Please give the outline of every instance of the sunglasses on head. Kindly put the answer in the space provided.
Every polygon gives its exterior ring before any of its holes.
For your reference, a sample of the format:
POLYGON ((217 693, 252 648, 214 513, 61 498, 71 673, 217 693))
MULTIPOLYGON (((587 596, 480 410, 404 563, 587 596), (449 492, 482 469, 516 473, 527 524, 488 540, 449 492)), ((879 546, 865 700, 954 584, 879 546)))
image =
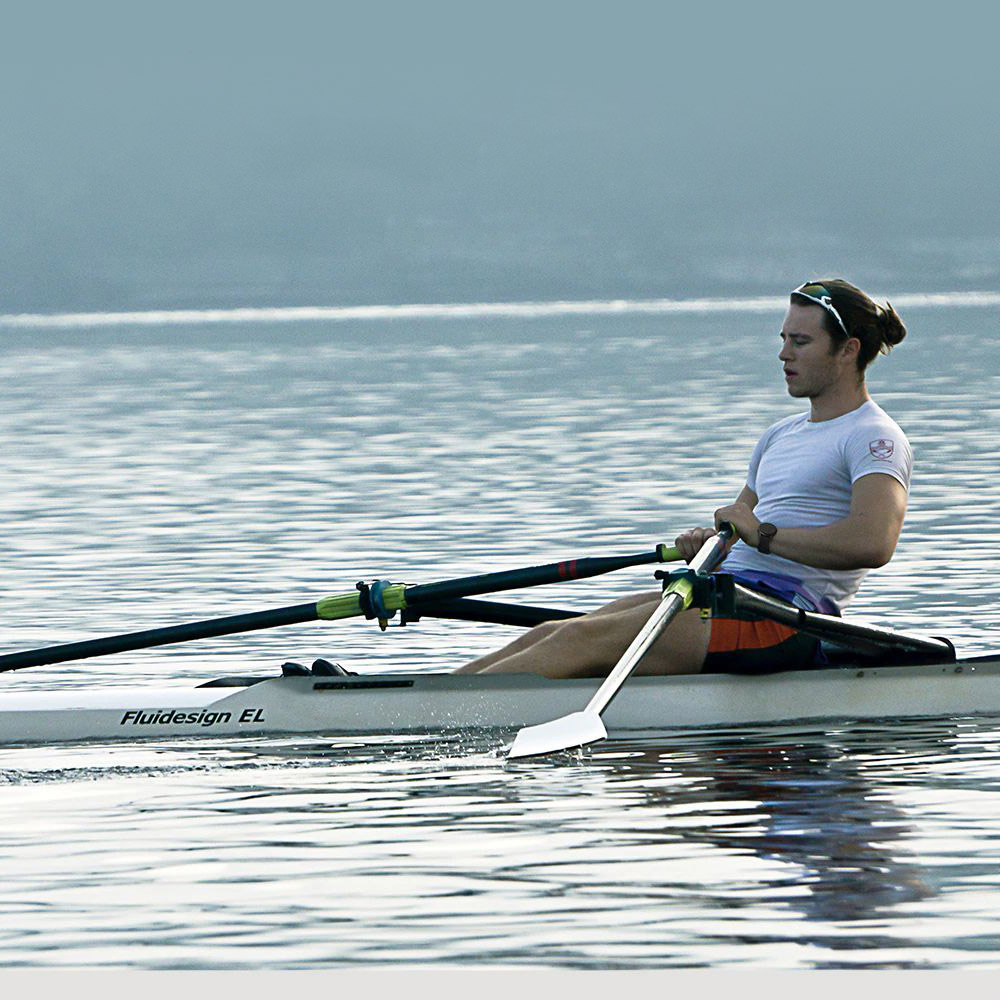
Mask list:
POLYGON ((833 304, 830 292, 824 285, 816 283, 805 283, 790 294, 800 297, 820 306, 833 316, 845 336, 849 336, 846 326, 839 313, 833 304))

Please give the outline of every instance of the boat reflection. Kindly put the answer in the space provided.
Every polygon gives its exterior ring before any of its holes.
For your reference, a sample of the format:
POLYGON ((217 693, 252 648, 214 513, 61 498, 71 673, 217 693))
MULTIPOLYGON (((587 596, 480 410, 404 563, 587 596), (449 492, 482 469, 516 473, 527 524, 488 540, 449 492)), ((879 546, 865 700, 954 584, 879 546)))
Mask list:
MULTIPOLYGON (((670 821, 661 828, 664 841, 673 845, 679 838, 710 866, 713 856, 749 854, 768 863, 766 880, 771 901, 804 916, 810 934, 829 932, 831 922, 872 925, 894 907, 928 898, 939 893, 939 881, 906 845, 915 836, 916 819, 893 797, 908 764, 918 761, 924 782, 935 758, 954 765, 963 723, 893 723, 891 728, 872 726, 820 731, 774 729, 684 736, 674 743, 638 741, 595 753, 589 766, 598 766, 609 783, 626 785, 630 798, 640 793, 642 813, 661 811, 670 821), (643 782, 643 776, 673 774, 678 783, 643 782), (690 823, 678 823, 678 815, 686 810, 690 823)), ((826 947, 856 948, 857 938, 823 939, 826 947)))

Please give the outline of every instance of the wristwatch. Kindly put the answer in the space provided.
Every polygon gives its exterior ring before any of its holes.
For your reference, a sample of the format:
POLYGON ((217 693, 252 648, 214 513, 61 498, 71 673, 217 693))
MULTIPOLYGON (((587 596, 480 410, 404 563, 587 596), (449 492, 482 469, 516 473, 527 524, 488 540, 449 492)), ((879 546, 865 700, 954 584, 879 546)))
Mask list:
POLYGON ((758 551, 765 554, 769 554, 771 543, 777 532, 777 527, 773 524, 768 522, 764 522, 759 525, 758 532, 758 542, 757 547, 758 551))

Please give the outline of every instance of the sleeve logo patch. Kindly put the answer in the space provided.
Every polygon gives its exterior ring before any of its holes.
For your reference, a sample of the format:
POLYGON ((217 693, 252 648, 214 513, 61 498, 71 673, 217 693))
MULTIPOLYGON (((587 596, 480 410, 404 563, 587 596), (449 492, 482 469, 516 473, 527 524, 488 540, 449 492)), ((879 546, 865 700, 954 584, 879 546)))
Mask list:
POLYGON ((887 460, 892 457, 894 450, 894 441, 887 439, 877 439, 869 443, 869 449, 872 456, 877 459, 887 460))

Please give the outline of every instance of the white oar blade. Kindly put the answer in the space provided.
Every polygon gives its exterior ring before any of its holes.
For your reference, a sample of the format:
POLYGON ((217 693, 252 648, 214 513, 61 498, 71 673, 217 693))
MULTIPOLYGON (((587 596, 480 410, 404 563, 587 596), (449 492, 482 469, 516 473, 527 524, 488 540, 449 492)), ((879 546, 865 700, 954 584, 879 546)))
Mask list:
POLYGON ((595 712, 581 711, 544 724, 522 728, 518 733, 508 755, 508 759, 521 758, 548 754, 581 746, 607 738, 607 732, 599 715, 595 712))

